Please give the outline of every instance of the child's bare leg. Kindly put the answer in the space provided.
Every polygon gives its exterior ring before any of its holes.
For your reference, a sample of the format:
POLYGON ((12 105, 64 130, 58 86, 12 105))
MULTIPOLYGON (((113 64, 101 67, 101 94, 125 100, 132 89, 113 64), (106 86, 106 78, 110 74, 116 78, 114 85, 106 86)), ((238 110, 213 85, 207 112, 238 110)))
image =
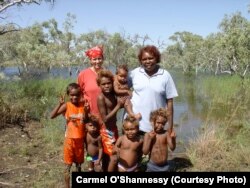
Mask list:
POLYGON ((103 153, 102 164, 102 168, 104 172, 107 172, 108 168, 109 160, 109 156, 105 153, 103 153))
POLYGON ((95 164, 94 167, 94 171, 97 172, 102 172, 103 170, 102 169, 102 165, 100 164, 95 164))
POLYGON ((71 165, 68 165, 66 164, 64 175, 65 183, 65 188, 70 188, 70 173, 71 165))
POLYGON ((88 161, 88 170, 89 172, 93 172, 94 170, 94 163, 92 161, 88 161))
POLYGON ((117 164, 118 160, 116 155, 111 155, 110 158, 108 166, 108 172, 112 172, 117 171, 117 164))
POLYGON ((81 172, 81 164, 76 163, 76 170, 77 172, 81 172))
POLYGON ((127 112, 129 115, 130 116, 131 116, 137 119, 138 120, 140 120, 142 118, 140 113, 134 114, 133 110, 132 109, 132 104, 129 98, 127 98, 125 102, 124 107, 127 112))

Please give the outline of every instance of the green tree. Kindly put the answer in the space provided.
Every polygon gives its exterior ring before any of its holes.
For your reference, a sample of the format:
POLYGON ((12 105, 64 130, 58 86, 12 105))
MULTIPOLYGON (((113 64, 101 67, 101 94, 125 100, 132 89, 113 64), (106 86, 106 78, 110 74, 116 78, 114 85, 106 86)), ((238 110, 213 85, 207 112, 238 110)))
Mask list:
MULTIPOLYGON (((9 32, 4 35, 0 35, 0 65, 3 65, 5 62, 6 66, 8 64, 14 64, 16 56, 17 56, 16 47, 16 46, 20 41, 20 32, 9 32)), ((6 28, 9 29, 14 29, 12 28, 6 28)))
POLYGON ((249 69, 250 61, 249 63, 250 57, 250 22, 245 18, 241 16, 241 13, 237 13, 230 16, 226 15, 220 24, 220 28, 222 31, 222 46, 227 58, 225 62, 223 62, 227 69, 226 71, 231 74, 238 74, 244 77, 246 73, 249 69))
POLYGON ((29 72, 30 68, 37 68, 46 67, 50 66, 51 60, 54 57, 47 46, 47 43, 45 39, 45 35, 43 32, 43 28, 41 24, 36 23, 32 26, 25 29, 20 33, 20 42, 16 45, 17 59, 18 64, 25 70, 23 71, 29 72))
POLYGON ((202 45, 203 39, 201 36, 193 34, 189 32, 177 32, 172 36, 170 38, 174 43, 173 45, 169 46, 163 54, 163 59, 164 65, 168 64, 169 65, 173 65, 173 63, 177 64, 178 67, 181 67, 183 72, 186 73, 190 73, 195 70, 198 71, 199 67, 202 64, 197 60, 199 60, 198 56, 199 50, 200 49, 202 45))

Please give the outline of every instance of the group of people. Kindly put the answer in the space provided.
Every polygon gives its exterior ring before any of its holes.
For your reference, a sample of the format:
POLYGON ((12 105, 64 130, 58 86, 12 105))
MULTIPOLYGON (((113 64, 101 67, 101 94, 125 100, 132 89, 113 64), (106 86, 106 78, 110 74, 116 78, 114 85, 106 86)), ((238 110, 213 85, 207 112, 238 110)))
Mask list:
POLYGON ((138 56, 140 66, 129 72, 125 64, 118 66, 114 76, 111 71, 103 68, 104 56, 102 46, 97 46, 92 48, 85 52, 90 61, 91 66, 79 73, 77 83, 72 83, 67 86, 67 93, 71 101, 64 103, 64 97, 61 97, 59 103, 51 113, 51 118, 54 118, 61 114, 65 116, 67 123, 65 135, 64 150, 64 161, 66 165, 65 177, 66 183, 69 179, 70 169, 74 162, 79 172, 84 159, 84 147, 83 143, 86 143, 87 159, 89 162, 89 171, 101 171, 134 171, 138 170, 139 162, 143 154, 149 156, 149 161, 147 165, 147 171, 167 171, 168 166, 168 146, 171 150, 175 149, 176 141, 176 135, 173 129, 173 98, 178 96, 176 88, 172 78, 169 72, 159 66, 161 59, 161 55, 158 49, 151 44, 140 49, 138 56), (123 135, 118 135, 116 114, 123 106, 126 111, 123 123, 123 135))

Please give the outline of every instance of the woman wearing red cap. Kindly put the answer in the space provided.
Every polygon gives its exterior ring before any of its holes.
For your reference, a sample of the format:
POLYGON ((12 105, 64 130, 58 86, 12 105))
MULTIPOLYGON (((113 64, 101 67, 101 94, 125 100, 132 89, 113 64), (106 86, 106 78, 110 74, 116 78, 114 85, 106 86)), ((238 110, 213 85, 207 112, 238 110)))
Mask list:
POLYGON ((78 76, 78 80, 77 81, 80 86, 84 98, 88 100, 90 104, 90 111, 92 114, 99 115, 99 113, 97 105, 97 97, 101 92, 101 91, 96 82, 97 74, 102 68, 103 61, 104 59, 103 54, 103 50, 101 46, 96 46, 84 52, 89 59, 91 64, 91 66, 90 67, 86 69, 81 71, 78 76))

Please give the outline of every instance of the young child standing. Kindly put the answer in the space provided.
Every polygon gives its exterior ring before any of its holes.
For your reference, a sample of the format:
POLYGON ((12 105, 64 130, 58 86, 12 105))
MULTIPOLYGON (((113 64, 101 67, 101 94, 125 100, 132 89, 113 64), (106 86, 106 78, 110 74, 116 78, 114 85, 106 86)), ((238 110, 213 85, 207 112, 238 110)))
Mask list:
POLYGON ((119 98, 117 99, 114 91, 113 84, 113 73, 108 70, 102 70, 98 73, 97 82, 97 83, 101 90, 101 94, 98 96, 97 101, 99 112, 103 123, 100 131, 102 139, 104 155, 103 158, 103 167, 104 171, 114 171, 115 169, 115 161, 114 163, 115 158, 112 157, 112 153, 114 145, 118 137, 118 131, 116 123, 117 120, 116 115, 119 109, 123 106, 125 102, 125 98, 119 98))
POLYGON ((121 172, 133 172, 138 171, 138 164, 141 158, 142 154, 143 139, 138 135, 139 130, 139 126, 138 119, 137 121, 134 117, 128 116, 124 119, 123 126, 124 135, 118 138, 118 139, 115 145, 115 150, 117 154, 118 158, 118 171, 121 172))
POLYGON ((130 99, 132 95, 132 91, 129 89, 128 82, 127 77, 128 79, 128 70, 127 65, 123 64, 120 65, 119 64, 116 70, 116 74, 114 78, 114 90, 118 98, 124 97, 126 99, 125 102, 124 107, 129 116, 135 117, 137 120, 141 119, 141 115, 140 113, 134 114, 133 110, 132 109, 132 104, 130 100, 130 99))
POLYGON ((102 171, 101 162, 103 155, 103 150, 101 138, 100 133, 100 125, 99 120, 96 116, 92 115, 90 115, 87 123, 86 124, 86 133, 85 142, 86 146, 87 154, 86 160, 88 161, 88 170, 91 172, 96 171, 94 172, 98 172, 102 171))
POLYGON ((175 149, 176 145, 176 134, 174 130, 172 130, 172 132, 164 130, 164 127, 168 120, 167 112, 165 108, 161 108, 159 109, 154 111, 150 113, 150 121, 153 125, 153 130, 150 132, 146 133, 144 137, 143 150, 143 154, 146 155, 150 153, 148 165, 147 163, 147 172, 165 172, 170 170, 170 167, 167 160, 168 158, 168 146, 172 151, 175 149))
POLYGON ((84 161, 84 144, 83 146, 84 130, 83 117, 88 117, 89 110, 89 106, 87 102, 82 100, 81 95, 80 87, 77 83, 72 83, 67 86, 66 92, 70 99, 70 102, 65 102, 64 96, 61 96, 60 99, 59 104, 55 107, 51 113, 51 120, 61 114, 65 116, 66 122, 67 123, 66 127, 64 145, 64 155, 65 171, 64 173, 65 177, 65 181, 66 187, 70 187, 70 170, 73 162, 76 164, 77 171, 80 172, 81 170, 81 165, 84 161))

